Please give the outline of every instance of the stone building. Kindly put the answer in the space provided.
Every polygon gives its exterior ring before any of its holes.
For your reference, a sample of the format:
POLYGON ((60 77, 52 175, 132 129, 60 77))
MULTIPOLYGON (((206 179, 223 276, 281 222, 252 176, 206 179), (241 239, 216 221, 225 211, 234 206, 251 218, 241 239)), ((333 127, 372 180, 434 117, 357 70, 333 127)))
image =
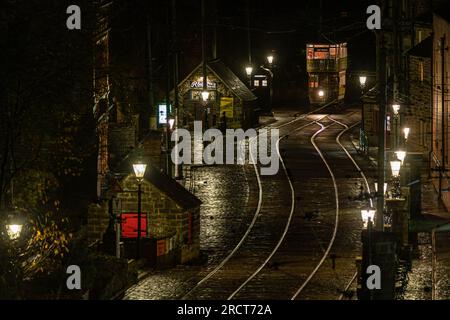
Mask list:
POLYGON ((431 92, 432 71, 431 66, 432 44, 432 37, 430 36, 424 40, 407 52, 408 66, 408 81, 407 94, 409 102, 405 107, 403 114, 404 118, 404 125, 412 129, 408 139, 407 147, 409 152, 422 152, 424 157, 428 159, 429 153, 431 150, 431 110, 432 96, 431 92))
POLYGON ((202 65, 197 66, 179 85, 179 127, 184 127, 189 129, 193 129, 193 121, 203 121, 203 128, 219 127, 222 115, 226 114, 226 120, 227 128, 249 128, 258 122, 258 115, 255 114, 254 106, 254 102, 257 98, 239 78, 221 61, 217 59, 207 63, 207 86, 209 94, 209 99, 206 103, 202 101, 201 94, 203 90, 203 84, 202 65))
POLYGON ((447 8, 441 11, 436 11, 433 17, 433 30, 434 34, 433 43, 433 84, 433 121, 432 125, 433 149, 431 162, 431 167, 437 170, 433 172, 433 182, 439 192, 446 207, 450 210, 450 196, 449 192, 442 192, 450 186, 446 170, 449 168, 448 153, 449 147, 448 114, 449 107, 448 94, 448 73, 450 69, 450 53, 449 49, 450 43, 450 15, 447 8))
MULTIPOLYGON (((201 201, 173 179, 169 177, 149 163, 141 187, 142 192, 141 205, 141 232, 142 242, 148 244, 143 247, 142 256, 152 261, 154 266, 181 263, 187 262, 198 257, 200 250, 200 207, 201 201)), ((138 185, 132 167, 133 161, 143 157, 134 150, 114 170, 114 174, 109 175, 108 182, 108 189, 105 193, 105 200, 96 205, 91 206, 88 219, 88 233, 90 242, 97 241, 103 242, 104 246, 113 246, 113 237, 109 240, 105 240, 105 234, 112 230, 113 226, 114 216, 120 215, 120 233, 124 248, 125 257, 134 257, 136 244, 137 232, 138 185), (113 201, 117 203, 113 206, 113 201)), ((118 224, 113 227, 117 232, 118 224)))

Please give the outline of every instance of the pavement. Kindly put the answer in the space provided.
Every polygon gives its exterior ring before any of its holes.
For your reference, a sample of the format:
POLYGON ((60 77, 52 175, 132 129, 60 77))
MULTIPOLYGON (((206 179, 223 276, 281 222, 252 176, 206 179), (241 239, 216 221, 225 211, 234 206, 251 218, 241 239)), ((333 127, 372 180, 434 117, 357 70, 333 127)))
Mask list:
MULTIPOLYGON (((411 270, 408 272, 406 285, 398 299, 407 300, 431 300, 432 296, 432 247, 430 230, 435 226, 445 224, 450 222, 450 214, 442 203, 438 198, 438 194, 436 189, 428 175, 425 168, 421 175, 422 193, 421 211, 423 219, 417 222, 420 229, 427 230, 426 232, 418 232, 417 237, 417 245, 411 267, 411 270)), ((437 300, 445 300, 450 299, 450 233, 441 233, 436 235, 436 280, 435 287, 437 300)), ((377 148, 370 148, 366 159, 376 166, 377 148)), ((359 142, 357 132, 352 138, 352 142, 355 148, 359 150, 359 142)))
MULTIPOLYGON (((296 191, 295 197, 299 204, 294 213, 291 227, 283 244, 270 263, 236 298, 249 299, 287 299, 309 273, 322 252, 331 233, 334 214, 328 174, 309 143, 309 139, 316 128, 311 128, 299 134, 292 134, 280 147, 296 191), (318 212, 311 221, 305 218, 308 212, 318 212)), ((148 270, 139 283, 125 291, 125 299, 180 299, 201 279, 220 263, 235 246, 251 222, 257 202, 256 179, 252 165, 238 166, 216 166, 198 167, 191 177, 196 195, 203 201, 201 209, 201 246, 205 262, 201 265, 181 266, 168 270, 148 270)), ((354 272, 354 257, 360 254, 359 230, 361 221, 354 208, 363 204, 355 203, 361 181, 352 172, 353 168, 337 148, 333 140, 338 126, 319 136, 318 142, 326 157, 333 161, 342 201, 342 215, 339 232, 333 250, 338 258, 334 267, 328 259, 300 299, 335 299, 354 272)), ((271 178, 264 178, 262 183, 265 196, 260 217, 257 221, 254 230, 238 254, 218 273, 199 290, 187 297, 191 299, 225 299, 267 257, 284 228, 289 210, 289 191, 285 177, 278 175, 271 178)), ((431 299, 431 245, 429 233, 423 232, 418 234, 418 245, 406 285, 399 299, 431 299)), ((439 281, 436 285, 438 299, 450 298, 450 254, 448 234, 441 234, 437 236, 438 248, 437 273, 439 281)), ((358 141, 354 130, 353 135, 345 139, 349 150, 370 178, 376 173, 376 148, 371 148, 369 158, 357 153, 358 141)), ((423 213, 428 217, 445 222, 438 214, 445 215, 435 198, 434 188, 427 179, 423 179, 423 213)), ((287 110, 261 120, 261 126, 287 122, 295 114, 287 110)))

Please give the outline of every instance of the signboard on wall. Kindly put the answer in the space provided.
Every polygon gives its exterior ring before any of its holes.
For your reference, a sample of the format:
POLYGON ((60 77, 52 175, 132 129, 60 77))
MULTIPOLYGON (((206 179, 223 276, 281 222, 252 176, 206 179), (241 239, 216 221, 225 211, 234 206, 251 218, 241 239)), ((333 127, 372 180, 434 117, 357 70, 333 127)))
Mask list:
MULTIPOLYGON (((199 89, 203 89, 203 81, 201 80, 197 81, 191 81, 191 88, 199 89)), ((217 83, 208 81, 207 84, 207 89, 211 90, 216 89, 216 84, 217 83)))
POLYGON ((233 102, 233 98, 231 97, 221 97, 220 102, 220 116, 222 116, 224 111, 227 118, 233 118, 234 113, 233 107, 234 109, 233 102))
POLYGON ((171 106, 169 104, 169 110, 167 110, 167 106, 166 103, 159 103, 158 106, 158 124, 166 124, 167 122, 167 116, 168 112, 170 113, 171 106))

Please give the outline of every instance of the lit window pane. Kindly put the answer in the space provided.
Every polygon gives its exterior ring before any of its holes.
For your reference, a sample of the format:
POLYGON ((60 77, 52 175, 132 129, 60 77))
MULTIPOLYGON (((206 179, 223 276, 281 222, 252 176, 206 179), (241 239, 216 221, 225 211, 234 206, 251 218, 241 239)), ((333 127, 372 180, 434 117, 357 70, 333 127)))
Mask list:
POLYGON ((262 85, 263 87, 267 87, 267 80, 262 80, 262 85))

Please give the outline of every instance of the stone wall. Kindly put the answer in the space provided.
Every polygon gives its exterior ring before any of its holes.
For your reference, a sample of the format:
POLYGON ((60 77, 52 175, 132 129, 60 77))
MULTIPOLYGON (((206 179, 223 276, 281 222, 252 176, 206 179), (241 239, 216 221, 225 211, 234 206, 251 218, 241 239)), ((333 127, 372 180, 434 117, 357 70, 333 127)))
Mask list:
MULTIPOLYGON (((186 211, 177 204, 158 189, 148 182, 144 181, 141 186, 142 194, 141 202, 142 213, 148 214, 148 228, 150 237, 163 238, 170 237, 175 234, 175 239, 177 247, 189 246, 199 243, 200 221, 199 208, 191 211, 186 211)), ((119 193, 119 197, 122 201, 122 212, 137 212, 137 192, 133 192, 138 189, 137 181, 132 173, 122 181, 121 185, 124 191, 130 190, 130 192, 119 193)))
POLYGON ((109 223, 108 202, 103 200, 100 204, 94 203, 88 206, 88 242, 91 243, 102 240, 103 235, 107 228, 109 223))
POLYGON ((410 105, 406 107, 403 114, 404 118, 404 126, 408 126, 411 130, 407 145, 409 151, 423 152, 426 156, 431 147, 430 143, 431 127, 431 59, 429 58, 410 56, 409 59, 409 91, 410 105))
POLYGON ((136 145, 137 138, 136 133, 136 127, 132 125, 127 125, 129 126, 114 124, 110 124, 109 133, 109 155, 111 164, 113 165, 122 160, 136 145))

